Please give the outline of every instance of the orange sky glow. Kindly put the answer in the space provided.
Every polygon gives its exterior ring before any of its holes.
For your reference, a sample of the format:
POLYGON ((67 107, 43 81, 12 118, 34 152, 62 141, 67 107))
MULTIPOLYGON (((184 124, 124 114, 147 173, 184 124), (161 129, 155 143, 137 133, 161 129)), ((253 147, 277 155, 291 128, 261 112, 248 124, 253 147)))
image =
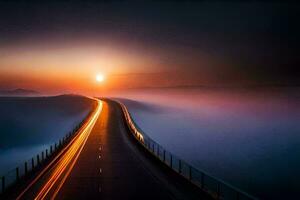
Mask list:
POLYGON ((133 72, 144 73, 151 73, 156 70, 156 66, 160 65, 157 60, 149 55, 145 55, 133 50, 123 49, 120 47, 113 48, 108 46, 91 46, 76 45, 74 46, 65 46, 52 48, 39 46, 28 48, 24 47, 6 48, 0 48, 0 87, 5 88, 27 88, 50 93, 72 92, 79 93, 92 94, 113 88, 128 88, 135 87, 140 84, 136 80, 132 80, 132 76, 125 76, 133 72), (105 75, 105 81, 100 83, 96 81, 96 76, 100 73, 105 75))

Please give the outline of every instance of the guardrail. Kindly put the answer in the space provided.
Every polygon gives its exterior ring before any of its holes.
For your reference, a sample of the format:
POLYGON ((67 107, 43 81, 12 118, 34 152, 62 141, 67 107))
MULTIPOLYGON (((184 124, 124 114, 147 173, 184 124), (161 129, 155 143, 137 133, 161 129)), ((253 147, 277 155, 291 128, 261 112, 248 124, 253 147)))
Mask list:
POLYGON ((221 180, 210 175, 202 170, 197 169, 175 155, 170 152, 160 145, 153 140, 138 127, 133 120, 128 110, 124 104, 116 100, 116 101, 121 107, 127 124, 129 128, 133 135, 139 143, 147 149, 150 153, 181 176, 207 193, 216 199, 227 199, 246 200, 250 200, 259 199, 221 180))
POLYGON ((37 170, 45 163, 55 155, 67 144, 68 144, 77 133, 80 128, 89 118, 93 112, 94 110, 95 105, 94 104, 92 109, 80 123, 70 132, 53 144, 35 156, 27 160, 13 169, 9 171, 2 176, 0 176, 1 177, 0 184, 0 195, 1 195, 8 189, 12 187, 16 184, 21 182, 21 180, 29 176, 35 171, 37 170))

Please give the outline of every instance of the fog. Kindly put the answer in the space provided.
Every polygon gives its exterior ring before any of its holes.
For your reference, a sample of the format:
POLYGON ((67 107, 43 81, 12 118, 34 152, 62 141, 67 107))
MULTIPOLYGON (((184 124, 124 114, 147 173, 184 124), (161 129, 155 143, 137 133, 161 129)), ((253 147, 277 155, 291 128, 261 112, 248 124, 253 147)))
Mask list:
POLYGON ((166 88, 159 89, 134 90, 112 95, 120 98, 128 107, 134 119, 142 130, 167 149, 198 168, 256 196, 270 199, 288 197, 295 197, 299 195, 300 163, 300 88, 257 88, 239 89, 205 88, 166 88))
POLYGON ((0 176, 10 170, 44 150, 56 142, 73 129, 87 114, 91 109, 93 101, 87 98, 79 96, 63 95, 65 96, 47 97, 0 97, 0 169, 0 176))
MULTIPOLYGON (((292 88, 250 88, 246 89, 202 88, 184 88, 175 88, 132 90, 109 94, 108 96, 115 97, 125 103, 139 127, 153 139, 170 151, 194 166, 258 197, 271 199, 294 198, 299 196, 300 158, 300 89, 296 87, 292 88)), ((20 164, 56 142, 82 120, 91 108, 92 101, 81 96, 64 96, 31 98, 13 97, 0 97, 0 175, 20 164)))

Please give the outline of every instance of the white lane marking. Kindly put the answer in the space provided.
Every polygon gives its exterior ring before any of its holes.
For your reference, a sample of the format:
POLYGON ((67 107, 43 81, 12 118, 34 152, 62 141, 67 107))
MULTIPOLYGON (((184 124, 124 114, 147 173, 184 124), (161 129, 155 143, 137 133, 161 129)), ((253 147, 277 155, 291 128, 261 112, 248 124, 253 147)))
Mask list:
POLYGON ((100 175, 102 172, 102 168, 99 169, 100 175))
POLYGON ((98 158, 101 159, 101 155, 99 155, 98 158))

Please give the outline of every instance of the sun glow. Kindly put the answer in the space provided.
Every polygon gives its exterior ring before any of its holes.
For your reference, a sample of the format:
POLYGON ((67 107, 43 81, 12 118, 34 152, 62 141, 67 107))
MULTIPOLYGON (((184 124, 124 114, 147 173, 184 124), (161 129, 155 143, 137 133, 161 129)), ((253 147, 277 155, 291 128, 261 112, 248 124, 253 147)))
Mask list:
POLYGON ((97 74, 96 77, 96 81, 99 82, 103 82, 105 78, 103 74, 97 74))

